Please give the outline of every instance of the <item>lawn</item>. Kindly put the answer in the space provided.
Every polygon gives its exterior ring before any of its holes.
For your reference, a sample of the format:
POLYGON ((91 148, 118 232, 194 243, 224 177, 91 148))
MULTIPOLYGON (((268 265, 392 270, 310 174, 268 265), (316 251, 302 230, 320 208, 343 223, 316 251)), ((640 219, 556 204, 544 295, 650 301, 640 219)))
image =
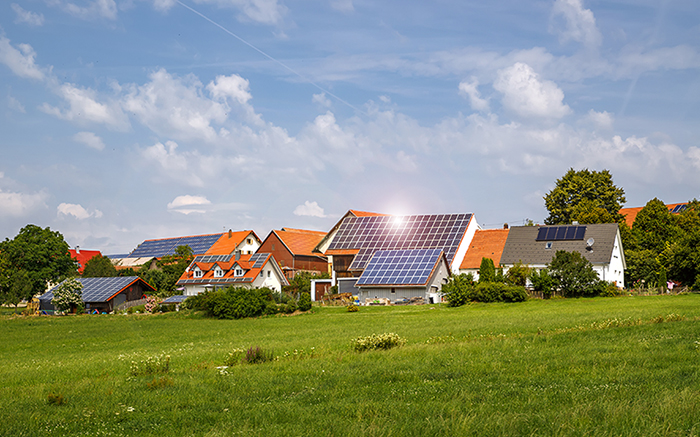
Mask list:
POLYGON ((357 314, 340 308, 315 308, 311 314, 243 320, 212 320, 193 314, 32 317, 2 316, 0 322, 2 332, 0 378, 0 435, 142 435, 146 436, 311 435, 333 436, 474 435, 700 435, 700 295, 659 296, 533 301, 516 304, 476 304, 454 309, 444 306, 362 307, 357 314), (387 351, 352 352, 351 338, 393 331, 408 341, 405 346, 387 351), (254 346, 273 351, 278 360, 260 364, 243 364, 220 369, 230 351, 254 346), (170 357, 168 373, 132 375, 132 361, 142 368, 145 360, 161 355, 170 357))

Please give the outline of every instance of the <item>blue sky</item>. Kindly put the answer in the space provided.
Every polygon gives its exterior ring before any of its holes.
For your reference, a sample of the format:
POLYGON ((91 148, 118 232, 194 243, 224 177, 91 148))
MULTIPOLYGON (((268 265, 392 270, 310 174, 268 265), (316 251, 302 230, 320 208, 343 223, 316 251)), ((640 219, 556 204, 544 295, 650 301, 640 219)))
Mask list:
POLYGON ((60 231, 71 245, 111 254, 128 252, 145 239, 253 228, 263 239, 271 229, 286 227, 328 230, 348 208, 400 214, 473 212, 484 227, 522 224, 526 218, 541 222, 547 215, 542 198, 569 168, 610 169, 616 184, 626 190, 627 206, 640 206, 655 196, 670 204, 700 197, 700 7, 696 1, 573 0, 474 2, 470 1, 242 0, 28 0, 1 3, 0 15, 0 238, 13 238, 28 222, 60 231))

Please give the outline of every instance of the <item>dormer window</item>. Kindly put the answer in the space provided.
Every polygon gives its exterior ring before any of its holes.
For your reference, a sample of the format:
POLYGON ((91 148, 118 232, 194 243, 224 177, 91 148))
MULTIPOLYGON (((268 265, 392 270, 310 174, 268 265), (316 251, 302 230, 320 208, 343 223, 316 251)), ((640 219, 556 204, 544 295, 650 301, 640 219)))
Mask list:
POLYGON ((234 273, 236 277, 237 276, 243 276, 243 270, 240 268, 236 268, 234 273))
POLYGON ((194 277, 197 278, 201 278, 203 275, 203 271, 198 268, 197 267, 194 271, 194 277))
POLYGON ((224 271, 220 268, 217 266, 214 271, 214 277, 223 277, 224 275, 224 271))
POLYGON ((552 248, 553 242, 546 242, 545 247, 545 249, 550 249, 552 248))

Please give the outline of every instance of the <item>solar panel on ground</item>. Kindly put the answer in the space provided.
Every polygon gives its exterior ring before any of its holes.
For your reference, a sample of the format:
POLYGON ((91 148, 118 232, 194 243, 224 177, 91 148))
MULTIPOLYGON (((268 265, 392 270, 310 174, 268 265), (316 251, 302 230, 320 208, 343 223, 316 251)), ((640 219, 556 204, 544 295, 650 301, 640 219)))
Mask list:
POLYGON ((357 286, 368 285, 422 285, 426 284, 433 269, 444 252, 440 249, 414 249, 412 250, 398 250, 376 251, 357 282, 357 286))
POLYGON ((444 214, 442 215, 387 216, 349 217, 343 221, 335 237, 329 246, 329 250, 359 249, 350 266, 350 270, 362 270, 377 250, 439 249, 444 251, 449 263, 452 262, 472 215, 468 214, 444 214))
POLYGON ((538 234, 535 241, 554 241, 577 240, 582 240, 585 234, 586 226, 571 225, 573 226, 558 226, 542 227, 538 229, 538 234))

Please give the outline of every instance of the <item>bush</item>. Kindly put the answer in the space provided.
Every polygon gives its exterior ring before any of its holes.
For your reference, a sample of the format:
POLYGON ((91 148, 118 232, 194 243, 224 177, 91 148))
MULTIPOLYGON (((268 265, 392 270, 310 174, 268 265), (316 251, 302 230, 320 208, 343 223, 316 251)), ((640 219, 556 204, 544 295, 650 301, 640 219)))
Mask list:
POLYGON ((525 286, 531 269, 526 265, 522 264, 522 262, 518 261, 506 272, 505 278, 506 282, 511 285, 525 286))
POLYGON ((600 285, 602 289, 599 293, 600 296, 607 297, 613 297, 620 296, 626 293, 623 290, 617 287, 614 283, 610 282, 606 282, 600 281, 600 285))
POLYGON ((539 272, 533 269, 529 276, 530 281, 534 290, 542 293, 544 298, 548 299, 551 297, 555 283, 554 279, 552 278, 547 269, 543 269, 539 272))
POLYGON ((489 258, 483 257, 481 261, 479 272, 479 283, 486 282, 491 282, 495 281, 495 277, 496 273, 495 268, 493 261, 489 258))
POLYGON ((252 289, 240 287, 230 287, 223 290, 217 290, 200 294, 198 299, 190 301, 190 297, 185 301, 194 309, 203 309, 209 316, 221 319, 237 319, 247 317, 255 317, 263 315, 267 311, 269 311, 268 302, 274 302, 273 299, 272 291, 266 288, 258 289, 252 289))
POLYGON ((387 350, 395 347, 399 347, 405 344, 406 340, 394 333, 385 333, 379 335, 373 334, 369 336, 356 338, 351 341, 352 347, 356 352, 361 352, 371 350, 387 350))
POLYGON ((312 303, 311 298, 309 293, 305 292, 302 292, 298 302, 298 309, 301 311, 309 311, 312 307, 312 303))
POLYGON ((254 364, 262 363, 266 362, 271 361, 275 358, 272 350, 266 351, 259 347, 252 347, 247 350, 243 359, 243 363, 254 364))
POLYGON ((524 287, 507 285, 503 283, 493 282, 491 283, 481 283, 472 288, 471 292, 469 294, 469 300, 486 303, 493 302, 522 302, 528 299, 528 294, 524 287))
POLYGON ((448 307, 457 307, 466 304, 469 300, 469 294, 474 284, 474 278, 472 274, 461 274, 450 278, 447 284, 442 287, 442 292, 445 299, 448 303, 448 307))
POLYGON ((271 301, 267 301, 264 311, 265 316, 266 315, 273 315, 278 313, 279 312, 279 308, 277 304, 276 304, 274 300, 269 300, 271 301))
POLYGON ((54 291, 53 294, 52 304, 60 311, 65 311, 75 309, 79 314, 84 308, 84 303, 82 299, 82 292, 83 286, 81 282, 73 278, 70 278, 61 283, 54 291))
POLYGON ((556 253, 549 266, 552 276, 555 280, 561 294, 565 297, 590 297, 599 295, 606 285, 601 286, 599 278, 589 261, 584 258, 579 252, 568 252, 560 250, 556 253))
POLYGON ((358 306, 357 306, 354 304, 349 304, 347 308, 347 312, 358 312, 359 310, 358 306))

